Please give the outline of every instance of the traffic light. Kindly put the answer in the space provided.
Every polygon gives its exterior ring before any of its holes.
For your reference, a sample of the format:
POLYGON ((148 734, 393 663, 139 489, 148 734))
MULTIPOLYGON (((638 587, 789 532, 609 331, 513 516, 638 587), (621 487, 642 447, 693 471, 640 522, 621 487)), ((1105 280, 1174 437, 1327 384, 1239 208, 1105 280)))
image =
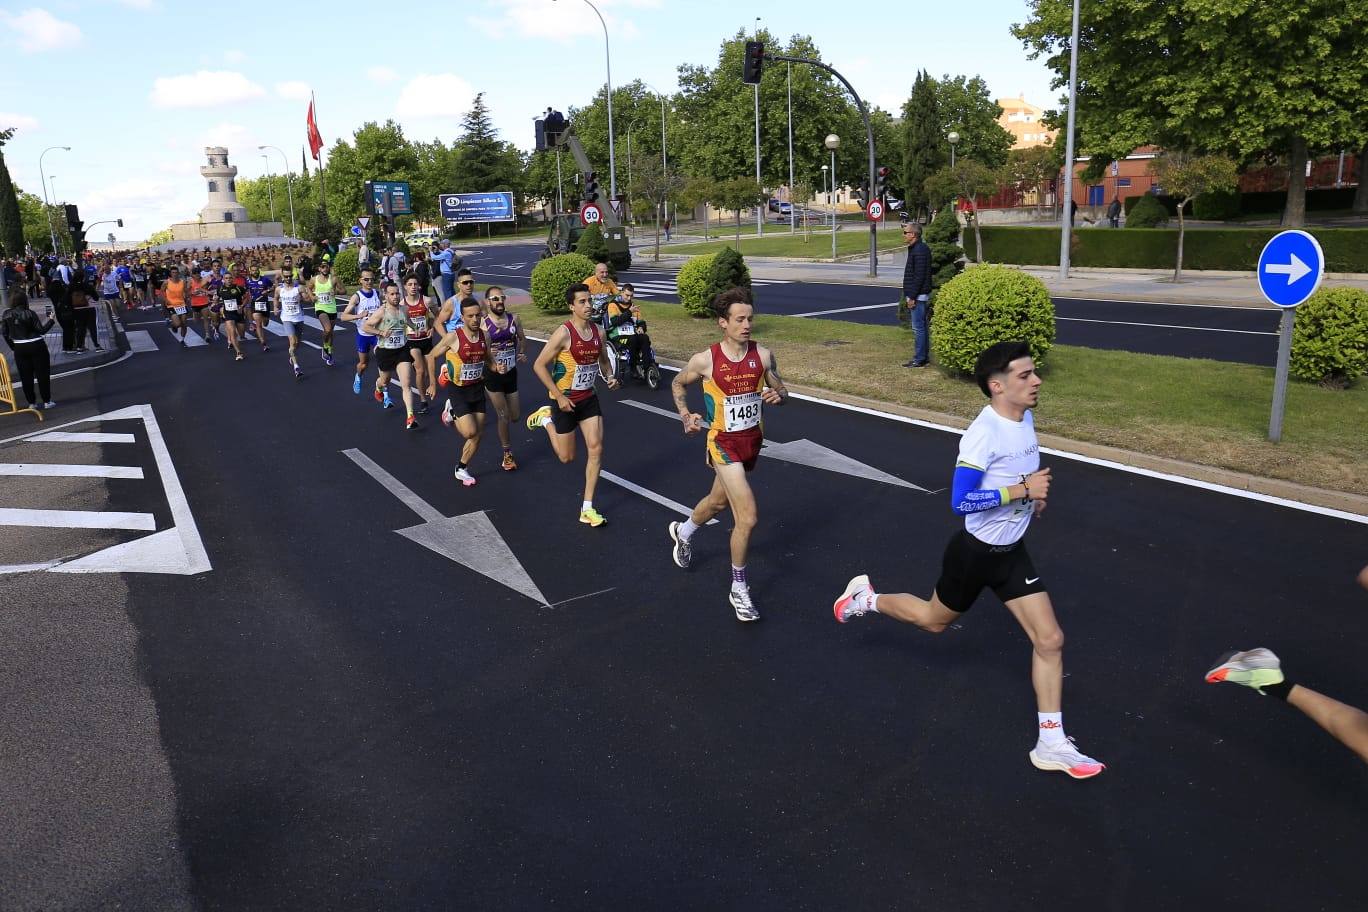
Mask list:
POLYGON ((754 41, 747 41, 745 47, 745 54, 743 64, 743 74, 742 79, 744 83, 757 85, 761 82, 761 78, 764 55, 764 46, 762 42, 754 41))
POLYGON ((866 179, 861 181, 859 185, 856 189, 856 198, 859 205, 863 208, 867 206, 870 198, 869 193, 869 181, 866 179))
POLYGON ((886 198, 888 194, 888 185, 890 174, 890 168, 883 166, 876 169, 876 197, 880 199, 886 198))
POLYGON ((79 216, 78 207, 73 204, 65 204, 65 210, 67 226, 71 237, 74 254, 82 254, 86 248, 85 239, 85 232, 83 228, 83 222, 79 216))
POLYGON ((598 182, 597 175, 595 171, 586 172, 584 187, 584 199, 588 202, 593 202, 597 199, 598 191, 598 182))

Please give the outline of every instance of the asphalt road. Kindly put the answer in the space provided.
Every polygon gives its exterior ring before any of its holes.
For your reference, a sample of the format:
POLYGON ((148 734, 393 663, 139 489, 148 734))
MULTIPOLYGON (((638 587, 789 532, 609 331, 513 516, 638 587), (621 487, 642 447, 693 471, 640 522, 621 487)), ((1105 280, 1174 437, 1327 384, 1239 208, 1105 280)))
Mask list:
MULTIPOLYGON (((1058 342, 1069 345, 1267 365, 1275 364, 1279 314, 1269 309, 1056 298, 1058 342)), ((878 285, 802 282, 765 282, 757 291, 758 303, 765 312, 863 323, 894 325, 898 290, 878 285)), ((481 280, 528 283, 540 247, 530 245, 478 246, 466 262, 481 280)), ((651 301, 678 301, 674 283, 678 267, 663 269, 642 258, 621 277, 637 286, 639 296, 651 301)))
MULTIPOLYGON (((1273 646, 1306 684, 1366 705, 1360 662, 1368 617, 1352 576, 1368 558, 1368 525, 1051 456, 1056 493, 1030 540, 1067 634, 1066 724, 1082 748, 1110 765, 1101 778, 1079 783, 1029 766, 1034 721, 1025 637, 990 595, 942 638, 872 616, 836 626, 829 605, 851 574, 869 571, 879 589, 928 591, 955 520, 946 501, 955 434, 806 401, 767 411, 766 436, 776 445, 753 477, 761 510, 749 571, 762 623, 738 625, 727 605, 726 523, 700 531, 690 572, 672 566, 664 527, 709 487, 700 441, 680 435, 665 391, 603 392, 608 472, 595 503, 611 522, 597 531, 577 523, 582 467, 558 464, 542 434, 514 429, 519 471, 499 472, 492 425, 467 490, 451 480, 458 439, 431 416, 419 432, 350 389, 350 355, 328 370, 307 350, 305 380, 292 379, 281 346, 234 364, 219 345, 182 349, 157 325, 146 328, 154 349, 57 387, 63 406, 44 427, 104 414, 63 431, 132 436, 98 445, 0 441, 0 463, 46 460, 142 468, 143 478, 7 478, 3 507, 150 515, 160 572, 66 575, 48 570, 0 577, 11 635, 81 643, 102 676, 60 663, 17 662, 7 670, 6 732, 86 713, 104 720, 94 749, 73 720, 44 738, 9 739, 6 765, 35 771, 7 796, 2 908, 76 907, 325 908, 1025 908, 1355 908, 1364 893, 1368 778, 1360 761, 1287 707, 1201 676, 1226 647, 1273 646), (867 468, 833 472, 830 450, 867 468), (198 542, 212 569, 177 576, 194 563, 198 542)), ((0 565, 49 559, 128 561, 132 532, 35 549, 30 528, 0 530, 0 565)))

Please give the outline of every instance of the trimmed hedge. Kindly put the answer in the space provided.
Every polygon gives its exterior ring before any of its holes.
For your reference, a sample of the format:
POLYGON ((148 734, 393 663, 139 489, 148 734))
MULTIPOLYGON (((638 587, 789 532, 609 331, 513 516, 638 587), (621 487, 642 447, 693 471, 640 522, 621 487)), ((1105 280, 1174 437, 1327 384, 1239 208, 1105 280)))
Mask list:
POLYGON ((344 248, 334 257, 332 263, 332 271, 341 284, 349 288, 356 288, 359 284, 359 268, 358 263, 359 251, 355 246, 344 248))
POLYGON ((1210 221, 1224 221, 1235 217, 1240 214, 1241 196, 1239 190, 1215 191, 1198 195, 1194 200, 1192 206, 1193 217, 1199 220, 1210 221))
MULTIPOLYGON (((1086 228, 1072 232, 1075 243, 1071 256, 1073 266, 1172 269, 1176 260, 1177 228, 1115 230, 1086 228)), ((1184 269, 1244 271, 1254 272, 1261 249, 1281 229, 1270 227, 1241 229, 1190 229, 1185 234, 1184 269)), ((993 252, 995 262, 1020 265, 1058 265, 1060 228, 983 226, 985 248, 993 252)), ((1319 242, 1325 254, 1328 273, 1368 273, 1368 229, 1311 229, 1307 229, 1319 242)), ((973 232, 966 232, 963 239, 966 255, 972 259, 975 250, 973 232)))
POLYGON ((550 257, 537 263, 532 272, 530 292, 535 305, 546 313, 561 314, 570 312, 563 295, 569 286, 583 281, 585 277, 593 274, 596 263, 579 253, 567 253, 550 257))
MULTIPOLYGON (((1237 193, 1238 208, 1234 214, 1258 215, 1279 214, 1285 209, 1287 190, 1237 193)), ((1335 188, 1309 189, 1306 194, 1306 208, 1308 212, 1347 210, 1352 207, 1355 188, 1335 188)), ((1176 217, 1177 198, 1166 195, 1143 194, 1123 199, 1124 210, 1128 215, 1140 199, 1146 197, 1157 199, 1171 216, 1176 217)), ((1184 213, 1189 217, 1193 216, 1194 201, 1184 213)))
POLYGON ((709 293, 710 279, 715 254, 704 254, 693 257, 686 262, 677 275, 677 294, 686 312, 695 317, 706 317, 712 315, 709 307, 710 297, 709 293))
POLYGON ((1001 341, 1022 340, 1028 343, 1037 366, 1042 366, 1056 336, 1055 307, 1045 284, 1033 276, 1004 266, 978 265, 969 268, 940 288, 932 313, 931 344, 934 358, 941 367, 959 374, 971 374, 976 360, 983 350, 1001 341))
POLYGON ((1341 287, 1320 289, 1298 308, 1294 327, 1289 369, 1293 377, 1343 389, 1368 373, 1368 291, 1354 288, 1341 287))

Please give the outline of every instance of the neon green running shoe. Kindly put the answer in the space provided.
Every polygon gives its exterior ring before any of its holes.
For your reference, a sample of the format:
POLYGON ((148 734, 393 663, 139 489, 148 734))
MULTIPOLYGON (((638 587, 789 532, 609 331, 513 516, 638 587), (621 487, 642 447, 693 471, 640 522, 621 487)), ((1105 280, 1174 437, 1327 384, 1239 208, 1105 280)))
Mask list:
POLYGON ((541 427, 543 421, 551 416, 551 410, 550 406, 543 406, 530 414, 526 420, 526 427, 530 430, 535 430, 541 427))
POLYGON ((590 525, 592 527, 599 527, 608 521, 592 507, 582 511, 579 518, 580 522, 590 525))
POLYGON ((1222 657, 1206 675, 1205 680, 1209 683, 1227 682, 1248 686, 1263 693, 1262 687, 1280 683, 1284 680, 1279 658, 1270 650, 1262 647, 1245 651, 1231 653, 1222 657))

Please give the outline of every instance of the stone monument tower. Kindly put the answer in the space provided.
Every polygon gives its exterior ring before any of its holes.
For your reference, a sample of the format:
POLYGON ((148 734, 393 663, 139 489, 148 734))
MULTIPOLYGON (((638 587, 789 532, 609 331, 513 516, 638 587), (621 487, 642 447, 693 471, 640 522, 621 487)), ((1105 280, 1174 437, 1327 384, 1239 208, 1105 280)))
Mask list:
POLYGON ((200 219, 204 222, 246 222, 248 218, 246 209, 236 199, 235 178, 239 169, 228 164, 228 150, 224 147, 207 147, 205 151, 209 163, 198 170, 207 180, 208 202, 200 211, 200 219))

